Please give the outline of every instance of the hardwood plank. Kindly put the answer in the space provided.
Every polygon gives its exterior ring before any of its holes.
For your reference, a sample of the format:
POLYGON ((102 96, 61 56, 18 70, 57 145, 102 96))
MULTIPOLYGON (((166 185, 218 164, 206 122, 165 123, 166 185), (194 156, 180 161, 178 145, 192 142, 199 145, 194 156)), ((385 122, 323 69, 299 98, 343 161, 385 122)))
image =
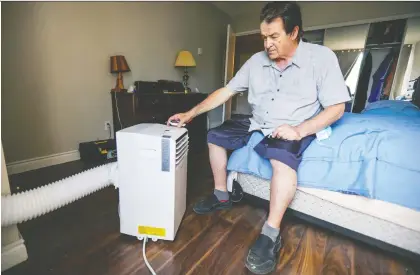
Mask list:
POLYGON ((308 227, 301 243, 295 255, 295 258, 292 265, 292 269, 297 272, 293 274, 317 275, 320 274, 321 268, 319 268, 323 266, 325 249, 326 248, 327 240, 326 235, 319 232, 313 227, 308 227))
POLYGON ((315 230, 316 248, 316 257, 314 257, 313 265, 315 269, 316 273, 314 274, 320 274, 323 266, 324 264, 326 248, 327 248, 328 237, 328 233, 320 228, 316 228, 315 230))
MULTIPOLYGON (((410 274, 411 268, 406 268, 406 266, 401 262, 397 264, 395 260, 391 258, 384 253, 375 253, 372 248, 364 244, 357 243, 357 248, 358 248, 355 252, 354 266, 356 275, 361 273, 366 274, 396 274, 394 275, 403 274, 410 274)), ((337 242, 343 242, 343 240, 338 238, 337 242)), ((349 243, 352 243, 351 240, 345 240, 349 243)))
MULTIPOLYGON (((311 251, 313 243, 313 237, 310 232, 312 228, 306 228, 305 233, 300 239, 299 245, 296 246, 296 250, 294 252, 293 257, 283 269, 282 274, 307 274, 302 272, 304 270, 311 272, 308 274, 313 274, 313 270, 308 267, 307 261, 310 261, 307 256, 311 257, 313 252, 311 251)), ((282 261, 285 259, 281 258, 279 259, 282 261)), ((292 233, 289 235, 293 236, 292 233)), ((299 234, 297 237, 299 238, 299 234)))
POLYGON ((400 263, 398 263, 394 260, 389 258, 390 259, 385 260, 380 266, 380 273, 378 274, 391 275, 395 275, 393 274, 400 275, 398 274, 405 275, 415 275, 414 271, 411 267, 407 267, 407 266, 400 263))
POLYGON ((296 255, 299 250, 302 241, 306 233, 308 226, 303 224, 296 223, 285 220, 283 223, 284 225, 282 232, 282 236, 283 246, 280 252, 279 261, 277 267, 277 273, 282 274, 297 274, 296 271, 298 267, 295 262, 296 262, 296 255))
POLYGON ((186 274, 195 263, 212 251, 217 246, 224 241, 229 232, 232 230, 232 224, 221 218, 214 219, 212 224, 204 229, 198 236, 194 238, 180 249, 176 251, 169 248, 172 253, 158 255, 151 264, 156 266, 156 274, 169 274, 173 275, 180 274, 186 274))
POLYGON ((331 275, 332 274, 350 274, 348 275, 361 274, 355 272, 354 265, 354 249, 353 245, 345 240, 340 240, 334 235, 328 238, 327 246, 324 261, 324 265, 321 271, 321 274, 331 275))
POLYGON ((234 203, 232 209, 228 210, 225 210, 218 212, 218 215, 222 218, 234 224, 238 221, 238 219, 242 218, 243 214, 248 213, 246 212, 252 211, 252 208, 248 205, 240 203, 234 203))
POLYGON ((235 224, 224 240, 213 250, 208 254, 202 257, 198 263, 190 269, 187 275, 216 274, 228 274, 237 275, 239 270, 247 269, 244 265, 244 261, 250 247, 257 237, 266 218, 266 214, 264 210, 254 209, 248 206, 235 207, 242 212, 242 214, 239 219, 235 219, 235 224))
POLYGON ((81 256, 77 257, 77 261, 72 263, 68 262, 65 264, 61 264, 57 270, 56 274, 63 274, 67 275, 76 274, 84 275, 95 274, 107 274, 110 266, 111 266, 110 261, 113 257, 119 250, 118 247, 123 249, 130 245, 126 244, 122 244, 120 238, 119 232, 115 232, 113 235, 114 237, 101 244, 100 248, 92 251, 92 247, 88 247, 89 253, 85 256, 81 256))
MULTIPOLYGON (((148 246, 148 250, 154 246, 159 246, 159 251, 154 254, 147 252, 148 260, 154 269, 160 268, 168 261, 186 248, 192 242, 203 234, 203 232, 207 232, 208 228, 212 227, 215 222, 221 219, 215 215, 198 215, 191 211, 191 213, 185 218, 181 224, 180 229, 174 242, 163 241, 159 241, 155 243, 150 242, 148 246)), ((142 260, 140 263, 135 265, 135 268, 131 271, 137 274, 138 271, 142 272, 147 269, 147 267, 142 260)), ((130 274, 128 269, 124 274, 130 274)))

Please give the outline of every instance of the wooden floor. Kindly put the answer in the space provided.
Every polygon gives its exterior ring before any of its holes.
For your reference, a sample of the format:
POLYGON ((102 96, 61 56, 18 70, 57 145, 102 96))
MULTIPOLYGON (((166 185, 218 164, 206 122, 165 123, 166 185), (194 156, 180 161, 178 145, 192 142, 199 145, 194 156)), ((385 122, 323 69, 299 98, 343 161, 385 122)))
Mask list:
MULTIPOLYGON (((25 241, 29 256, 27 261, 3 273, 7 275, 21 274, 26 275, 66 274, 79 275, 83 274, 102 275, 150 274, 143 260, 142 242, 132 237, 119 234, 118 199, 118 191, 112 186, 46 215, 19 225, 21 233, 25 241)), ((244 259, 249 247, 257 236, 266 217, 265 211, 243 203, 235 206, 233 210, 200 216, 192 212, 191 204, 204 194, 212 189, 212 177, 206 156, 192 157, 189 163, 188 198, 188 208, 175 241, 171 242, 166 241, 148 242, 146 247, 148 260, 158 274, 209 274, 213 275, 226 274, 238 275, 243 274, 250 274, 244 266, 244 259)), ((384 252, 333 233, 289 216, 283 222, 281 232, 284 242, 276 274, 307 274, 416 274, 415 266, 384 252)), ((48 183, 79 172, 84 169, 80 161, 69 163, 12 176, 11 187, 13 192, 25 190, 48 183)))

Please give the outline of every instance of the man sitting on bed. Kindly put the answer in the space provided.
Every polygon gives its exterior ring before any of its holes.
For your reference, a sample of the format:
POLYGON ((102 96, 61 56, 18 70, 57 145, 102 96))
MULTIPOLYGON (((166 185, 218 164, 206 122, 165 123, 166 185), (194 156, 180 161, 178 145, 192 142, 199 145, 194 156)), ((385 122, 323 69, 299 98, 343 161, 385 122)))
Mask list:
POLYGON ((260 131, 266 136, 254 149, 259 155, 270 160, 273 170, 271 186, 269 215, 258 238, 249 251, 246 261, 247 268, 258 274, 267 274, 275 268, 277 261, 277 255, 281 245, 279 230, 284 213, 295 194, 297 183, 297 169, 301 161, 302 154, 314 138, 314 134, 335 122, 343 115, 345 104, 350 98, 336 56, 328 47, 302 42, 302 24, 300 8, 296 3, 268 3, 262 10, 260 29, 266 50, 255 54, 243 65, 227 86, 212 93, 208 98, 188 112, 174 115, 168 120, 179 120, 179 126, 189 122, 196 116, 213 109, 224 103, 239 92, 248 91, 248 100, 252 110, 252 117, 247 123, 230 120, 209 131, 208 136, 210 162, 214 177, 215 185, 214 192, 194 205, 194 211, 199 214, 203 214, 218 210, 228 209, 232 206, 227 189, 227 150, 234 150, 245 146, 253 131, 260 131))

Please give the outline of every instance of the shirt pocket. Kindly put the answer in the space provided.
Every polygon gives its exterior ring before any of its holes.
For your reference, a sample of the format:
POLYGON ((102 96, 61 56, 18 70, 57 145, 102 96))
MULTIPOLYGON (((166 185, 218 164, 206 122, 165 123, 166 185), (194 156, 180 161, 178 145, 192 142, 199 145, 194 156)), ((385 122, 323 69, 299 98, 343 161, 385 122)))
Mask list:
POLYGON ((258 96, 258 95, 262 95, 267 94, 271 92, 271 84, 270 86, 271 81, 270 78, 265 77, 261 75, 257 75, 251 79, 250 84, 250 88, 249 90, 254 94, 258 96))
POLYGON ((271 84, 271 80, 269 76, 265 75, 263 71, 259 71, 253 75, 250 81, 250 84, 248 98, 250 104, 256 106, 260 104, 265 101, 265 99, 269 97, 272 93, 273 88, 271 84))
POLYGON ((289 78, 285 84, 285 88, 286 92, 284 94, 285 98, 295 102, 299 105, 305 105, 313 102, 317 100, 317 94, 316 81, 311 77, 309 77, 302 73, 303 74, 298 74, 293 76, 289 78))

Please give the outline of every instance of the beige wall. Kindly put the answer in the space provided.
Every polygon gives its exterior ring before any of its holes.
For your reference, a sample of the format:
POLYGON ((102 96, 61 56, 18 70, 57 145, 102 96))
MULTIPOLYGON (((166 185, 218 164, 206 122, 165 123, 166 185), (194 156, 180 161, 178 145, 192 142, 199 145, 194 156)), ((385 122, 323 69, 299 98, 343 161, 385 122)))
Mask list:
MULTIPOLYGON (((342 23, 364 20, 372 20, 377 18, 416 13, 420 13, 420 2, 399 2, 395 1, 391 2, 373 2, 375 1, 367 2, 363 1, 359 2, 345 1, 347 2, 299 2, 301 8, 303 20, 303 29, 316 26, 321 26, 333 24, 344 24, 342 23)), ((252 31, 253 30, 259 29, 259 17, 260 9, 255 9, 251 11, 246 12, 233 18, 234 22, 233 25, 236 32, 252 31)), ((262 9, 263 4, 262 2, 261 7, 262 9)))
MULTIPOLYGON (((136 80, 148 80, 169 79, 182 81, 183 72, 173 67, 177 52, 182 49, 190 50, 196 59, 197 68, 190 70, 190 86, 193 90, 197 87, 202 92, 211 92, 221 85, 223 73, 223 55, 226 37, 227 16, 208 3, 202 2, 20 2, 4 2, 2 6, 2 99, 2 137, 6 161, 11 162, 58 153, 77 150, 79 142, 107 138, 108 134, 104 129, 104 121, 112 121, 111 105, 109 92, 115 85, 116 76, 109 74, 109 55, 124 54, 132 71, 123 75, 126 88, 136 80), (203 47, 203 56, 197 56, 197 47, 203 47)), ((221 120, 221 109, 210 114, 210 119, 221 120)))

